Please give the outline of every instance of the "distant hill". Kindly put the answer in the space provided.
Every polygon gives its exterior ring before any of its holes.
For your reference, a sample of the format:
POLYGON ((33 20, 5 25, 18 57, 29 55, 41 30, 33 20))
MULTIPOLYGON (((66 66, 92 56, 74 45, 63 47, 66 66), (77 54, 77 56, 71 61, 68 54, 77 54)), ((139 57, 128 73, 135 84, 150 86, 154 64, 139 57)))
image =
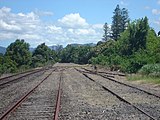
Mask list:
POLYGON ((5 54, 6 50, 6 48, 1 46, 0 47, 0 53, 5 54))
MULTIPOLYGON (((93 43, 83 44, 78 44, 74 43, 76 44, 68 44, 75 47, 80 46, 89 46, 93 47, 97 45, 93 43)), ((55 45, 51 46, 48 46, 49 48, 53 50, 58 51, 63 49, 63 46, 61 45, 55 45)), ((0 47, 0 53, 5 54, 6 50, 6 48, 1 46, 0 47)), ((34 48, 29 48, 29 51, 32 52, 36 49, 34 48)))
POLYGON ((93 47, 97 45, 93 43, 82 44, 78 44, 74 43, 76 44, 68 44, 74 47, 81 46, 89 46, 93 47))
POLYGON ((34 48, 29 48, 29 51, 32 52, 36 49, 34 48))
POLYGON ((52 46, 47 46, 52 50, 59 51, 63 49, 63 46, 61 45, 54 45, 52 46))
MULTIPOLYGON (((63 46, 61 45, 55 45, 51 46, 47 46, 52 50, 58 51, 63 49, 63 46)), ((33 51, 37 48, 29 48, 30 53, 31 52, 35 52, 33 51)))

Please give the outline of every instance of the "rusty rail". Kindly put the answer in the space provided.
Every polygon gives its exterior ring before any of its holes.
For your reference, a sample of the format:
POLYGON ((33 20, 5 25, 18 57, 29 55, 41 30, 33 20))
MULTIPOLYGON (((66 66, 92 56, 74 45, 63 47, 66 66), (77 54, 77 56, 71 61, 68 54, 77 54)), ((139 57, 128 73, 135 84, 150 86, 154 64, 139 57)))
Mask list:
POLYGON ((30 73, 31 72, 38 71, 43 69, 45 68, 40 68, 42 69, 37 69, 29 70, 22 72, 11 75, 4 77, 0 78, 0 80, 8 79, 9 78, 20 75, 21 74, 30 73))
POLYGON ((22 102, 25 101, 30 94, 42 83, 51 75, 53 71, 49 74, 39 83, 27 93, 23 96, 12 106, 6 111, 5 111, 1 117, 0 116, 0 120, 3 120, 5 118, 12 112, 21 105, 22 102))
MULTIPOLYGON (((10 83, 16 80, 18 80, 22 78, 30 75, 36 73, 43 71, 45 69, 41 69, 39 70, 35 70, 37 71, 30 72, 24 75, 14 79, 8 81, 0 84, 0 86, 2 86, 6 84, 10 83)), ((9 78, 11 77, 6 77, 5 79, 9 78)), ((10 76, 12 77, 14 76, 10 76)), ((18 73, 18 75, 19 75, 19 74, 18 73)))
POLYGON ((61 71, 60 77, 59 86, 57 95, 56 108, 55 109, 54 120, 58 120, 59 110, 60 112, 60 106, 61 96, 62 90, 61 86, 62 82, 62 75, 63 73, 61 71))

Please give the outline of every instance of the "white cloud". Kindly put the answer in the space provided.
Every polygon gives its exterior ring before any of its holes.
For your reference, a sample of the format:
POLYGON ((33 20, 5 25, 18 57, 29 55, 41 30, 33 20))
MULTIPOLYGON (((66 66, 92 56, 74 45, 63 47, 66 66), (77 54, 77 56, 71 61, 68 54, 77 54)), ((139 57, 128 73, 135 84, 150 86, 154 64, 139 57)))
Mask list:
POLYGON ((156 9, 152 9, 152 14, 157 15, 159 15, 160 14, 160 10, 156 9))
POLYGON ((11 9, 6 7, 2 7, 1 10, 3 12, 8 13, 12 10, 11 9))
POLYGON ((50 25, 45 28, 47 29, 49 33, 62 33, 63 32, 61 27, 58 27, 54 25, 50 25))
POLYGON ((63 18, 58 20, 58 22, 67 27, 73 27, 71 28, 82 27, 87 27, 88 25, 88 24, 85 19, 81 17, 79 13, 75 13, 74 15, 73 13, 71 14, 65 15, 63 18))
POLYGON ((157 2, 160 6, 160 0, 159 0, 157 2))
POLYGON ((81 35, 90 35, 88 34, 93 35, 95 34, 95 30, 93 29, 77 29, 75 32, 76 34, 81 35))
POLYGON ((34 40, 38 40, 42 38, 38 35, 34 34, 24 34, 20 35, 17 37, 23 39, 21 38, 26 39, 32 40, 30 39, 34 40))
MULTIPOLYGON (((31 47, 35 47, 39 44, 44 42, 48 45, 59 44, 66 45, 69 43, 87 43, 91 42, 95 43, 102 39, 103 31, 103 24, 96 24, 90 25, 92 24, 87 23, 85 19, 81 17, 79 13, 74 13, 66 15, 63 17, 59 19, 54 23, 48 23, 41 20, 40 13, 33 12, 25 13, 13 13, 10 8, 4 7, 0 9, 0 41, 10 40, 23 39, 31 45, 31 47)), ((45 13, 49 15, 51 13, 45 13)))
MULTIPOLYGON (((2 20, 0 20, 0 28, 4 30, 13 30, 11 31, 21 30, 21 28, 20 27, 13 24, 8 24, 2 20)), ((12 21, 11 21, 12 23, 14 22, 12 21)))

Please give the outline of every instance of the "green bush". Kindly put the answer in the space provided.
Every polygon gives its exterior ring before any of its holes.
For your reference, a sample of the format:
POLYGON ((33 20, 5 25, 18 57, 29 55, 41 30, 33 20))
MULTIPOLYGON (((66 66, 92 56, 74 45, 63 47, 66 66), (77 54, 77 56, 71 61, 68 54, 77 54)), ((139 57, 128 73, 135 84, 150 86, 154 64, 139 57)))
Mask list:
POLYGON ((4 63, 2 68, 5 74, 6 73, 13 73, 17 72, 17 68, 15 64, 11 62, 9 63, 4 63))
POLYGON ((139 73, 143 74, 144 75, 148 75, 158 77, 160 77, 160 64, 146 64, 148 65, 144 65, 139 71, 139 73))

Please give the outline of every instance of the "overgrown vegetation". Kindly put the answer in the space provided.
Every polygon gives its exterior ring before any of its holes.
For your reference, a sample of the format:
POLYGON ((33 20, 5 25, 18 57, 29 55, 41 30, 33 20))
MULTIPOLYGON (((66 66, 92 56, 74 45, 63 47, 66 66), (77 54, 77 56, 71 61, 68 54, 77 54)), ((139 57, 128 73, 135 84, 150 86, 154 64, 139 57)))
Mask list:
POLYGON ((27 69, 37 67, 41 67, 45 65, 50 65, 58 61, 58 59, 55 51, 51 50, 49 47, 45 45, 45 43, 42 44, 37 47, 33 53, 33 55, 29 50, 29 44, 22 40, 17 39, 16 41, 12 43, 8 46, 5 54, 0 54, 0 74, 7 73, 12 73, 20 71, 23 71, 27 69))
MULTIPOLYGON (((109 40, 108 38, 108 34, 110 34, 106 31, 109 29, 105 26, 107 25, 105 22, 104 29, 104 37, 107 37, 106 38, 105 42, 99 42, 97 46, 91 50, 96 54, 89 60, 91 64, 96 64, 105 65, 111 68, 111 70, 121 70, 122 72, 131 73, 135 73, 139 71, 143 65, 160 63, 160 38, 158 37, 153 29, 149 27, 148 21, 147 17, 133 21, 133 22, 126 22, 126 27, 123 27, 118 24, 117 23, 122 23, 121 22, 121 9, 117 6, 114 12, 114 14, 113 21, 117 21, 116 24, 114 25, 115 22, 112 22, 112 26, 114 26, 114 30, 111 31, 112 35, 109 40), (127 28, 122 32, 120 32, 120 28, 127 28), (114 38, 114 32, 117 33, 117 37, 114 38), (117 19, 115 16, 117 15, 117 19), (119 18, 119 22, 118 22, 118 18, 119 18), (118 15, 119 12, 120 15, 118 15)), ((128 21, 128 17, 126 17, 126 20, 128 21)), ((125 12, 127 12, 126 8, 125 10, 124 8, 125 12)), ((127 13, 126 16, 128 15, 127 13)))
POLYGON ((69 45, 59 53, 59 57, 62 63, 72 63, 83 64, 87 64, 89 59, 90 59, 92 55, 91 54, 90 49, 91 51, 91 47, 89 46, 76 46, 78 47, 69 45))
POLYGON ((130 21, 128 14, 128 10, 124 8, 121 9, 118 4, 117 6, 113 13, 114 13, 111 27, 110 29, 106 21, 104 28, 104 33, 102 41, 99 41, 95 47, 87 46, 76 46, 68 45, 63 49, 56 52, 47 47, 45 43, 38 45, 33 53, 29 52, 29 44, 22 40, 17 40, 13 43, 11 43, 8 47, 5 55, 0 54, 0 73, 15 72, 20 69, 25 69, 29 68, 42 66, 55 63, 56 62, 68 63, 73 62, 71 63, 86 64, 96 64, 108 67, 112 70, 119 70, 123 72, 130 73, 137 73, 142 74, 139 76, 147 76, 156 78, 156 79, 160 77, 160 37, 158 37, 155 31, 149 26, 147 17, 142 18, 134 21, 130 21))

